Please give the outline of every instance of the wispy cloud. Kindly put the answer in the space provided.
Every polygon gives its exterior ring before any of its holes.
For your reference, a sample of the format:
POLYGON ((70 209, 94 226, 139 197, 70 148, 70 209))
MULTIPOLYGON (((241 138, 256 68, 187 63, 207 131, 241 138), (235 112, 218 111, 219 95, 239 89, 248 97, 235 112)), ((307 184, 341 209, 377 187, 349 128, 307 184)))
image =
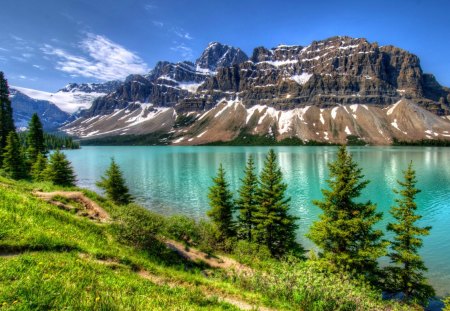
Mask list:
POLYGON ((190 32, 186 32, 183 28, 173 28, 172 31, 174 34, 183 39, 191 40, 194 38, 188 33, 190 32))
POLYGON ((44 67, 40 65, 34 64, 32 66, 37 69, 44 70, 44 67))
POLYGON ((81 56, 70 53, 65 50, 55 47, 49 44, 44 45, 42 51, 48 55, 53 55, 57 57, 56 69, 73 75, 99 79, 107 81, 108 80, 122 79, 131 73, 140 74, 148 72, 148 66, 139 56, 116 43, 103 36, 90 33, 87 33, 85 38, 80 42, 79 46, 85 55, 81 56))
POLYGON ((187 46, 183 43, 174 42, 175 44, 176 45, 170 48, 173 51, 177 52, 181 55, 184 60, 192 60, 194 56, 193 55, 193 49, 187 46))
POLYGON ((152 3, 149 3, 144 5, 145 10, 150 11, 152 11, 158 8, 157 7, 156 5, 152 3))
POLYGON ((164 23, 160 21, 155 21, 157 20, 151 22, 156 26, 160 28, 164 27, 164 23))

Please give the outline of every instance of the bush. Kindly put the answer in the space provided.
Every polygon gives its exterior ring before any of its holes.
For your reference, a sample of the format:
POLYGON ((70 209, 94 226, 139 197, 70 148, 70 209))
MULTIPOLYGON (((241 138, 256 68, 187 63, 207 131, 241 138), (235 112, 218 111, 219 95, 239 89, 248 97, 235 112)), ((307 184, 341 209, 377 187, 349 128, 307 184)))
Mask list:
POLYGON ((211 222, 205 220, 201 220, 197 225, 197 236, 198 240, 197 243, 200 250, 208 254, 210 254, 215 251, 220 243, 220 233, 216 226, 211 222))
POLYGON ((167 218, 166 221, 164 230, 166 235, 176 240, 181 241, 187 245, 191 245, 198 241, 198 233, 196 221, 186 216, 180 215, 175 215, 167 218))
POLYGON ((270 251, 266 246, 257 244, 242 240, 241 240, 236 243, 233 253, 238 261, 246 264, 253 265, 258 264, 262 260, 268 259, 272 257, 270 251))
POLYGON ((139 248, 146 249, 152 247, 156 242, 156 237, 161 231, 164 226, 164 218, 157 214, 151 212, 135 204, 131 204, 122 208, 118 215, 116 224, 114 225, 115 231, 120 241, 125 244, 132 245, 139 248))

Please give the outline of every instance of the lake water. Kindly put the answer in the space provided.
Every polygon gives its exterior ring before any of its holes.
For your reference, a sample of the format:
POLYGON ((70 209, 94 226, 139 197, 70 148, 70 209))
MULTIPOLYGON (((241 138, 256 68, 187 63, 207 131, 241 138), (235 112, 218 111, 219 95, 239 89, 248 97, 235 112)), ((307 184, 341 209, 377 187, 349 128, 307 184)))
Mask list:
MULTIPOLYGON (((173 147, 161 146, 91 147, 65 151, 77 174, 79 186, 89 188, 100 192, 95 183, 109 165, 111 156, 120 165, 131 191, 137 202, 151 210, 165 214, 181 213, 198 219, 204 217, 208 208, 207 191, 220 163, 224 166, 233 191, 238 189, 248 155, 253 155, 259 171, 269 147, 173 147)), ((396 180, 402 177, 402 172, 412 159, 417 173, 418 187, 423 191, 417 196, 418 212, 423 216, 420 225, 432 225, 431 235, 424 238, 424 246, 421 253, 430 271, 426 274, 439 295, 450 294, 450 148, 414 147, 349 147, 354 159, 363 169, 364 176, 371 181, 363 193, 363 200, 369 199, 376 203, 380 211, 384 212, 384 219, 379 226, 385 228, 387 222, 392 220, 388 211, 395 197, 391 189, 397 186, 396 180)), ((304 237, 311 223, 318 218, 320 210, 312 204, 310 200, 323 198, 320 189, 325 187, 328 174, 327 162, 335 160, 337 147, 274 147, 288 187, 288 194, 291 198, 291 212, 300 218, 298 236, 299 240, 307 249, 313 247, 312 243, 304 237)))

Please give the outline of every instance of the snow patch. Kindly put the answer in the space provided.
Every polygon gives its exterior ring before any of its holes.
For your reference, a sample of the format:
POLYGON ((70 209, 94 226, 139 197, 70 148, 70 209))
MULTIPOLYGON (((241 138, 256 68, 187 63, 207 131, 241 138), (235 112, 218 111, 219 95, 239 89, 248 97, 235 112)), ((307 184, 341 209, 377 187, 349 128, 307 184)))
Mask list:
POLYGON ((358 106, 357 104, 352 104, 351 106, 350 104, 350 108, 354 114, 355 113, 356 113, 358 106))
POLYGON ((347 134, 348 135, 352 135, 352 134, 349 128, 348 127, 347 125, 345 128, 346 135, 347 134))
POLYGON ((104 93, 100 93, 94 92, 88 93, 79 91, 67 92, 60 91, 53 93, 31 89, 20 87, 14 86, 10 87, 19 91, 29 97, 34 99, 48 101, 54 104, 64 111, 69 113, 73 113, 81 109, 87 109, 91 107, 93 101, 98 97, 103 96, 108 94, 104 93))
POLYGON ((287 60, 283 61, 263 61, 259 63, 266 63, 273 66, 278 67, 286 65, 298 63, 298 60, 287 60))
POLYGON ((312 74, 307 73, 303 72, 302 74, 298 75, 294 75, 289 78, 294 81, 300 85, 303 85, 307 83, 312 76, 312 74))
POLYGON ((399 100, 398 102, 391 106, 387 111, 387 115, 391 115, 394 111, 400 102, 399 100))
POLYGON ((331 115, 333 119, 335 119, 337 114, 337 109, 338 111, 339 107, 334 107, 331 112, 331 115))
POLYGON ((204 82, 199 83, 193 82, 186 82, 184 83, 179 83, 178 85, 181 89, 186 90, 191 93, 193 93, 197 92, 197 90, 203 83, 204 82))
POLYGON ((320 121, 323 125, 325 123, 322 113, 320 113, 320 121))

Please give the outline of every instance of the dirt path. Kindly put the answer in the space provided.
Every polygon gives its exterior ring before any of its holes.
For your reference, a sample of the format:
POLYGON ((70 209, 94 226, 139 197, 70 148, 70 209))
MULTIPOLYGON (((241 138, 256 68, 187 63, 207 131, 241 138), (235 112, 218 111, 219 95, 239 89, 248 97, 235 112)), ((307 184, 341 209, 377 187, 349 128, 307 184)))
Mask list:
MULTIPOLYGON (((242 310, 249 310, 272 311, 271 309, 253 304, 239 298, 220 292, 216 289, 210 288, 204 285, 199 285, 183 281, 176 281, 160 276, 151 273, 145 270, 140 270, 137 274, 141 277, 148 280, 157 285, 162 286, 168 286, 172 288, 178 287, 182 287, 186 288, 195 286, 202 292, 204 296, 210 298, 215 297, 220 301, 228 303, 242 310)), ((227 270, 233 270, 239 273, 253 273, 250 268, 230 258, 219 256, 211 256, 194 248, 187 248, 181 243, 173 240, 165 239, 163 241, 167 247, 186 259, 195 262, 201 261, 213 268, 217 268, 227 270)), ((58 196, 81 203, 88 215, 84 215, 92 219, 104 222, 111 220, 108 213, 95 202, 87 197, 82 192, 76 191, 64 191, 46 192, 36 191, 32 193, 37 197, 42 199, 52 204, 68 210, 75 208, 68 203, 58 201, 58 196)), ((103 260, 93 259, 98 263, 110 266, 123 265, 113 259, 103 260)), ((79 257, 88 260, 93 260, 88 254, 80 253, 79 257)), ((5 257, 14 256, 18 254, 0 253, 0 257, 5 257)))
MULTIPOLYGON (((239 298, 215 291, 205 286, 198 285, 194 285, 199 289, 205 297, 210 298, 216 297, 219 301, 228 303, 242 310, 251 310, 268 311, 272 311, 273 309, 252 304, 239 298)), ((141 277, 148 280, 157 285, 162 286, 169 286, 170 288, 181 287, 186 287, 193 286, 193 284, 189 283, 171 281, 159 276, 152 274, 145 270, 138 271, 138 273, 141 277)))
POLYGON ((186 248, 182 243, 172 240, 166 239, 162 242, 164 242, 168 248, 174 251, 184 258, 194 262, 201 261, 213 268, 217 268, 227 270, 233 270, 236 272, 251 274, 252 270, 248 267, 230 258, 222 256, 211 256, 194 248, 186 248))
POLYGON ((52 204, 65 209, 70 210, 75 208, 69 204, 62 202, 58 201, 56 197, 60 196, 66 199, 75 201, 79 203, 84 207, 84 211, 88 215, 83 215, 95 220, 102 222, 106 222, 110 220, 109 214, 101 207, 95 202, 89 198, 85 196, 82 192, 76 191, 62 191, 46 192, 36 191, 32 193, 37 197, 42 199, 52 204))

